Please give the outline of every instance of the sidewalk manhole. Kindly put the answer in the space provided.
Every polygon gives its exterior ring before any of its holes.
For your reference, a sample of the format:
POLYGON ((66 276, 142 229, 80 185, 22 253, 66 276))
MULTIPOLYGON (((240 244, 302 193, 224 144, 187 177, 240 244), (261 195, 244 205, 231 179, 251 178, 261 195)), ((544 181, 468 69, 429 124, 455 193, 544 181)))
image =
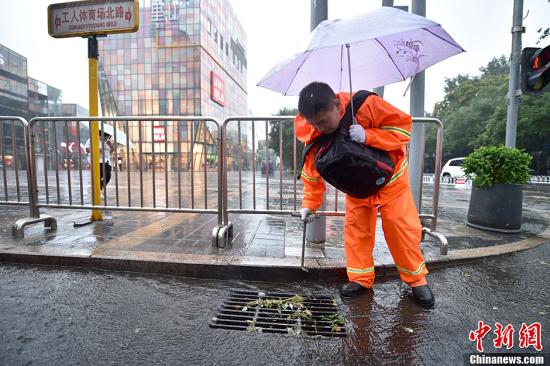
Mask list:
POLYGON ((346 336, 344 316, 338 312, 338 308, 336 302, 333 298, 325 296, 303 296, 287 293, 267 293, 251 291, 237 290, 231 292, 229 296, 222 304, 217 314, 209 323, 210 327, 253 332, 278 333, 284 333, 295 335, 342 337, 346 336))

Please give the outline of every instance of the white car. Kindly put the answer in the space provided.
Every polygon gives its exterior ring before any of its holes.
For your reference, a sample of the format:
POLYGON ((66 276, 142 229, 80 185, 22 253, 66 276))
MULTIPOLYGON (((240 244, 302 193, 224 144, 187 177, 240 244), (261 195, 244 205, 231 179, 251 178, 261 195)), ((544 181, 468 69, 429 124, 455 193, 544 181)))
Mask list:
POLYGON ((464 160, 464 157, 460 157, 462 158, 457 158, 451 159, 445 164, 442 170, 442 177, 452 178, 463 177, 465 176, 464 170, 462 168, 462 164, 464 160))

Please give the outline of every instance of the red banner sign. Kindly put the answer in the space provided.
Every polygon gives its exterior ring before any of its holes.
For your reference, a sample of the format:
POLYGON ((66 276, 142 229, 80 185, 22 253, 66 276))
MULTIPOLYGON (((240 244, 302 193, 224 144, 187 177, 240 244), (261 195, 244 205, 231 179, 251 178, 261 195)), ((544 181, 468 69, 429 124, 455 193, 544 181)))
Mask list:
POLYGON ((215 102, 222 106, 224 106, 225 100, 224 88, 224 84, 223 80, 219 77, 212 71, 211 72, 211 99, 215 102))
POLYGON ((153 142, 165 142, 166 140, 166 126, 153 126, 153 142))

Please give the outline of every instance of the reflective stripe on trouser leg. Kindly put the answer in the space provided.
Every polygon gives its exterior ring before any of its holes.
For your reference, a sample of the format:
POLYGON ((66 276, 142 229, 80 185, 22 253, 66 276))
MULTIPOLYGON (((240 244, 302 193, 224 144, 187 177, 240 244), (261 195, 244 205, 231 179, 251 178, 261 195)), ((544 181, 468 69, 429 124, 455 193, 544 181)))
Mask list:
POLYGON ((375 272, 373 256, 373 250, 375 237, 377 213, 376 208, 359 205, 348 198, 346 200, 346 209, 344 233, 347 271, 348 278, 350 282, 356 282, 366 287, 372 287, 374 282, 375 272))
POLYGON ((401 278, 404 283, 417 285, 422 284, 426 274, 428 273, 420 248, 421 232, 421 225, 412 194, 411 190, 407 188, 391 202, 381 207, 382 224, 385 238, 401 278))

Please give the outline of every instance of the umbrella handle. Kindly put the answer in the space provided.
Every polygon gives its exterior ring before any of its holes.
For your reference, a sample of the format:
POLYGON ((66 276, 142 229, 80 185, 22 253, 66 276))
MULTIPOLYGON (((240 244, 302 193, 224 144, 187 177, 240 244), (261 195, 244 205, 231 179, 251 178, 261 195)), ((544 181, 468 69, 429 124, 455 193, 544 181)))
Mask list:
POLYGON ((348 43, 346 44, 348 63, 349 84, 350 90, 350 99, 352 115, 352 123, 353 125, 357 124, 356 117, 355 119, 355 114, 353 113, 354 109, 353 101, 352 82, 351 68, 350 51, 350 44, 348 43))

